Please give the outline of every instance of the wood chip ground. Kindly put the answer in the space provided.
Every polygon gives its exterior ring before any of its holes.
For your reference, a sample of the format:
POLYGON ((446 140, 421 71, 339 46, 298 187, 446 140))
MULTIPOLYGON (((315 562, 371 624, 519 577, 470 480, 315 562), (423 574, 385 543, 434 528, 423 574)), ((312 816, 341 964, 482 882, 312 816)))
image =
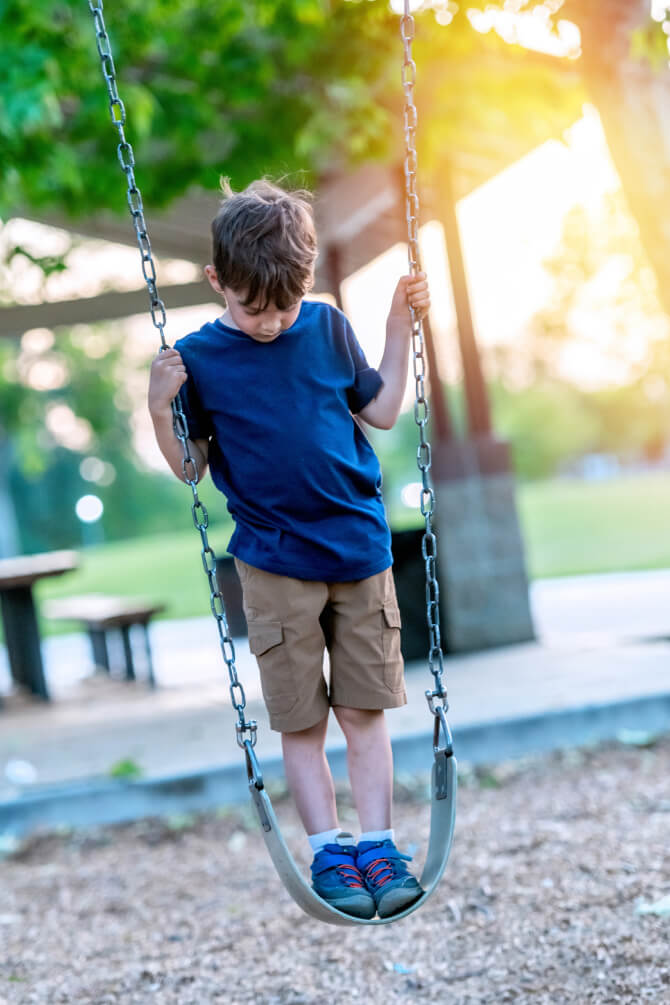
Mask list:
MULTIPOLYGON (((644 749, 616 746, 547 756, 462 774, 456 837, 448 871, 438 891, 420 912, 402 922, 374 929, 329 927, 303 916, 279 886, 249 810, 224 810, 197 818, 177 817, 75 834, 34 836, 0 862, 0 1004, 57 1003, 188 1005, 260 1003, 264 1005, 329 1005, 359 1001, 368 1005, 433 1002, 455 1005, 516 1003, 589 1005, 670 1003, 670 915, 640 912, 670 896, 670 738, 644 749)), ((419 862, 429 823, 424 780, 398 779, 396 829, 400 845, 417 844, 419 862)), ((289 842, 307 867, 309 858, 290 801, 280 797, 278 808, 289 842)), ((356 826, 345 792, 340 797, 344 825, 356 826)))

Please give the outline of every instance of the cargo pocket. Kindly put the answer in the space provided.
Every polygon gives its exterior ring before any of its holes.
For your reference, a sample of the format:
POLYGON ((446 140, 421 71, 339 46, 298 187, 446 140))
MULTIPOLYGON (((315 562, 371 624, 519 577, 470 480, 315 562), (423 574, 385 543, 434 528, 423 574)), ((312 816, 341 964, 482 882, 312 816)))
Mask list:
POLYGON ((384 659, 384 677, 385 685, 393 692, 404 691, 403 664, 400 639, 401 619, 397 601, 393 599, 384 601, 382 625, 382 636, 384 659))
POLYGON ((271 718, 289 713, 297 701, 297 696, 294 682, 283 641, 283 631, 281 621, 258 621, 253 619, 248 621, 249 646, 257 661, 259 667, 263 696, 271 718))

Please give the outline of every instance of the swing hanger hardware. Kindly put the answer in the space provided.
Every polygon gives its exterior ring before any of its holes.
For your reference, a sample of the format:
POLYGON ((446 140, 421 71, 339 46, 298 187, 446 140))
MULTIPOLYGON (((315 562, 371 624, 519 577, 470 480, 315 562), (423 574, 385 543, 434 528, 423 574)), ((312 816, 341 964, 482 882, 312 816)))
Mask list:
MULTIPOLYGON (((246 766, 249 785, 252 790, 260 791, 264 789, 264 783, 261 768, 255 752, 253 748, 255 741, 255 737, 253 741, 247 740, 239 744, 245 751, 246 766)), ((238 732, 238 744, 239 742, 239 730, 238 732)), ((257 726, 254 721, 253 726, 257 726)))
POLYGON ((451 731, 446 716, 446 707, 441 705, 436 707, 435 712, 433 734, 433 748, 436 759, 441 755, 450 758, 453 754, 453 741, 451 731), (439 743, 442 735, 443 742, 439 743))
POLYGON ((237 743, 240 748, 246 749, 248 745, 255 747, 257 739, 257 721, 252 719, 248 721, 241 721, 236 724, 236 733, 237 743), (248 739, 246 736, 247 732, 249 735, 248 739))
POLYGON ((447 691, 443 689, 429 690, 425 690, 425 696, 431 713, 436 717, 440 711, 448 712, 449 706, 447 699, 447 691), (436 700, 439 700, 440 704, 438 705, 435 704, 436 700))

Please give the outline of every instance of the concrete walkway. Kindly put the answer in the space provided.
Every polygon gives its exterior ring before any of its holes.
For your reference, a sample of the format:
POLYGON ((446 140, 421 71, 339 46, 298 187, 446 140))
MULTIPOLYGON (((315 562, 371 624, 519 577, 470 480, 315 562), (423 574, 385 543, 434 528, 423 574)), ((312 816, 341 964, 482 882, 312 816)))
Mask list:
MULTIPOLYGON (((451 708, 449 717, 460 759, 483 760, 548 745, 566 745, 614 735, 621 730, 670 728, 670 570, 658 572, 587 577, 537 582, 531 592, 539 642, 448 658, 444 667, 451 708)), ((100 676, 87 676, 90 660, 86 637, 77 634, 52 638, 45 642, 45 663, 55 701, 44 706, 11 694, 0 716, 0 800, 7 802, 61 782, 107 777, 112 766, 125 758, 137 763, 145 780, 240 764, 225 668, 219 654, 214 621, 209 618, 156 622, 151 631, 159 690, 152 693, 140 682, 134 685, 100 676)), ((399 771, 417 768, 414 738, 433 729, 423 692, 432 682, 425 665, 415 663, 407 666, 408 705, 388 715, 399 771)), ((244 639, 236 643, 238 672, 246 691, 250 714, 259 721, 258 752, 262 762, 275 764, 280 752, 279 737, 268 729, 255 662, 244 639)), ((0 651, 0 690, 7 689, 8 677, 4 652, 0 651)), ((334 722, 328 740, 333 751, 341 747, 342 738, 334 722)))

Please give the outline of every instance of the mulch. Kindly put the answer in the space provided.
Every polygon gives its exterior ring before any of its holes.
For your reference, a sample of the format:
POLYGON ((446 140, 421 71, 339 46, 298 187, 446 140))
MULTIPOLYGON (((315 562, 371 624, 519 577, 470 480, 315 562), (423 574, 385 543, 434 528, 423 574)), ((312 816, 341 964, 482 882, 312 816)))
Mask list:
MULTIPOLYGON (((461 773, 457 830, 449 868, 439 889, 422 910, 402 922, 373 929, 328 927, 302 915, 278 884, 249 808, 142 822, 81 833, 33 835, 0 862, 0 1003, 124 1003, 319 1005, 358 1001, 371 1005, 428 1002, 459 1005, 517 1002, 538 1005, 670 1002, 670 913, 663 913, 670 890, 670 737, 644 747, 617 745, 550 755, 461 773)), ((426 841, 428 821, 424 779, 398 778, 395 831, 402 846, 426 841)), ((287 839, 307 868, 307 849, 290 801, 279 793, 278 808, 287 839)), ((345 792, 340 793, 343 825, 356 826, 352 808, 345 792)))

